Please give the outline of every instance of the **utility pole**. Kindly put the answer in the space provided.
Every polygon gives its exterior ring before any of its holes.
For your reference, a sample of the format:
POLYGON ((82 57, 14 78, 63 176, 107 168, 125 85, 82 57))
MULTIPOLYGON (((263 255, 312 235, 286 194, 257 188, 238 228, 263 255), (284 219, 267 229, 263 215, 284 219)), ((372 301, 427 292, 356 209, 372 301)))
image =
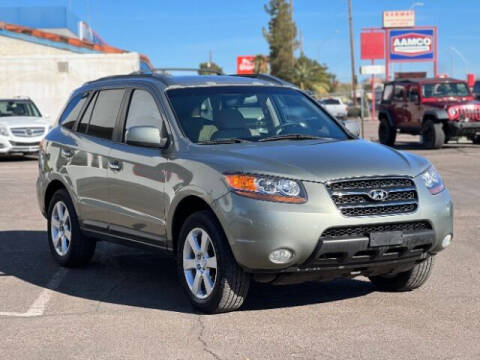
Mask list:
POLYGON ((289 6, 290 4, 291 20, 291 37, 292 45, 291 43, 292 61, 292 70, 294 69, 295 63, 295 58, 294 54, 295 50, 295 34, 294 27, 295 25, 293 19, 293 0, 290 0, 289 6))
POLYGON ((213 59, 212 50, 209 50, 209 55, 208 68, 210 68, 213 61, 213 59))
POLYGON ((352 82, 353 104, 355 106, 357 105, 356 92, 356 82, 355 67, 354 46, 353 30, 352 9, 352 0, 348 0, 348 10, 349 22, 350 44, 350 50, 351 64, 352 82))

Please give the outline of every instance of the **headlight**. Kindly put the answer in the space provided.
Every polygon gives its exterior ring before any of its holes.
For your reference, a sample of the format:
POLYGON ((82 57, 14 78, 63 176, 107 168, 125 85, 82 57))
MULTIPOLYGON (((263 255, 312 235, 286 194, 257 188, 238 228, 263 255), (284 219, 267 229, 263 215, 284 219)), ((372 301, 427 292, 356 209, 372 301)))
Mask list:
POLYGON ((299 182, 293 180, 263 176, 236 174, 226 175, 226 181, 235 193, 239 195, 262 200, 300 204, 307 202, 306 194, 302 186, 299 182))
POLYGON ((438 194, 439 193, 445 189, 442 178, 441 177, 434 167, 435 166, 431 166, 428 170, 421 174, 421 177, 425 185, 432 195, 438 194))
POLYGON ((0 126, 0 135, 3 136, 8 136, 8 132, 6 127, 0 126))

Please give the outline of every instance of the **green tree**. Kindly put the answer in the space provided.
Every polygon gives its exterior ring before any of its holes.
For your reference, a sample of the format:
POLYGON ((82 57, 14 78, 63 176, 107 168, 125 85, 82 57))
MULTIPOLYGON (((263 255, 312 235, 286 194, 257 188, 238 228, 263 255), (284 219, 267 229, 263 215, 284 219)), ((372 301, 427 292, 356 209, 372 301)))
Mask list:
POLYGON ((269 44, 270 52, 269 58, 271 74, 287 81, 293 81, 294 75, 294 63, 295 65, 294 50, 298 47, 298 42, 296 41, 297 29, 293 20, 291 4, 287 3, 286 0, 270 0, 268 5, 265 5, 265 10, 270 16, 270 20, 268 24, 268 30, 264 28, 263 32, 266 39, 269 44))
POLYGON ((315 60, 309 58, 302 53, 298 59, 297 59, 295 64, 293 82, 302 89, 313 91, 318 94, 325 94, 334 90, 336 79, 335 75, 329 73, 327 66, 319 63, 315 60))
POLYGON ((256 55, 254 61, 255 68, 254 72, 258 74, 259 73, 268 73, 268 58, 264 55, 256 55))
POLYGON ((213 62, 203 62, 205 63, 200 63, 199 68, 198 74, 201 75, 211 75, 216 73, 220 73, 223 74, 223 69, 217 64, 213 62))

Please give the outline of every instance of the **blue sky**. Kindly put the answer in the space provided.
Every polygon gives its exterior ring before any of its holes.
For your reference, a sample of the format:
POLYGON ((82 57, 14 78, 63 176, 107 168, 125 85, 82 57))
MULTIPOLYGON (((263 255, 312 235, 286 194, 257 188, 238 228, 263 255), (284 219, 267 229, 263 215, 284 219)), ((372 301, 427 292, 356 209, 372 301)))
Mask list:
MULTIPOLYGON (((111 45, 130 50, 134 50, 148 55, 156 67, 176 66, 195 67, 200 63, 207 60, 209 51, 213 51, 213 60, 223 67, 225 72, 235 72, 236 55, 268 54, 268 45, 262 35, 262 27, 267 26, 268 18, 263 7, 267 0, 140 0, 134 1, 102 0, 0 0, 0 6, 67 6, 71 3, 72 11, 81 18, 86 19, 97 32, 111 45)), ((480 0, 422 0, 423 5, 415 8, 417 25, 437 25, 439 34, 439 72, 451 74, 453 68, 453 76, 464 78, 466 70, 478 74, 480 70, 480 25, 480 0)), ((347 6, 346 0, 294 0, 294 18, 303 35, 304 51, 306 55, 326 64, 342 81, 349 81, 350 69, 347 6)), ((416 0, 353 0, 356 65, 367 64, 359 60, 359 34, 363 27, 380 27, 382 10, 407 10, 416 0)), ((431 63, 396 64, 393 70, 410 71, 414 70, 431 71, 431 63)))

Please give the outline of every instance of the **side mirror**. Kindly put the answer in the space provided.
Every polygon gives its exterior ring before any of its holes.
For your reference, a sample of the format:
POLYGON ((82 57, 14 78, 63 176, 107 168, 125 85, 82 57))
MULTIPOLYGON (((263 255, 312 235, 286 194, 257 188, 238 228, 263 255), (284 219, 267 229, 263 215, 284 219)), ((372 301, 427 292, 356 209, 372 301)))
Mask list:
POLYGON ((344 119, 343 124, 348 131, 353 135, 356 137, 359 137, 360 135, 360 127, 358 122, 354 120, 345 120, 344 119))
POLYGON ((125 142, 130 145, 146 147, 153 148, 163 148, 167 145, 168 139, 165 135, 162 138, 160 130, 156 127, 150 126, 134 126, 127 130, 125 137, 125 142))

